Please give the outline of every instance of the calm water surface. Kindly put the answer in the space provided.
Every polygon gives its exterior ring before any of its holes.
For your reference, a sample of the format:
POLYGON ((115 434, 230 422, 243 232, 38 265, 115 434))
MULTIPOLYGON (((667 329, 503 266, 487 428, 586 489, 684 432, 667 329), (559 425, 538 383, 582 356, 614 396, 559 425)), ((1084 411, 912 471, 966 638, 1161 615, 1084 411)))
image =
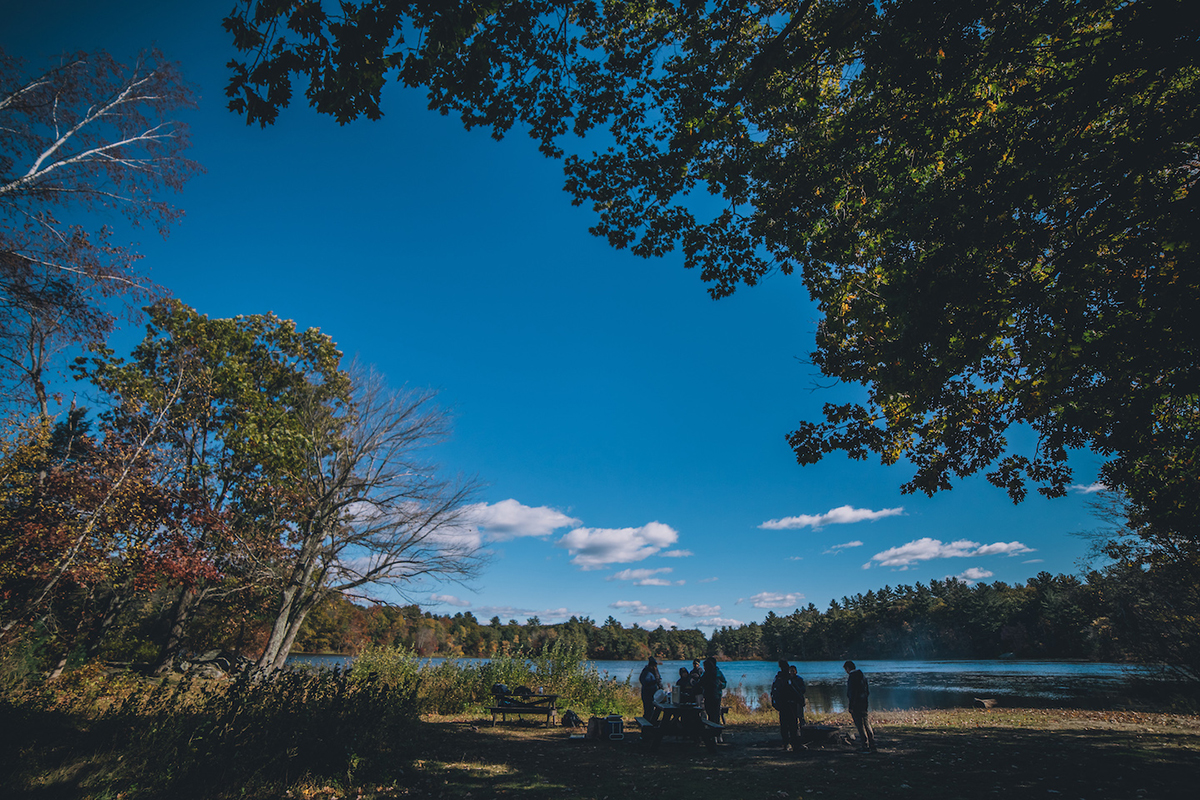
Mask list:
MULTIPOLYGON (((954 661, 857 661, 870 680, 872 709, 897 710, 920 708, 951 708, 972 706, 974 698, 994 698, 1002 706, 1085 706, 1120 702, 1135 691, 1134 682, 1154 677, 1147 669, 1123 664, 1002 660, 954 661)), ((793 661, 807 685, 807 708, 813 712, 828 713, 845 709, 845 674, 839 661, 793 661)), ((752 707, 767 690, 778 668, 775 662, 753 661, 719 662, 730 688, 741 693, 752 707)), ((635 684, 644 662, 602 661, 590 663, 603 675, 635 684)), ((332 667, 349 665, 352 657, 294 655, 287 663, 332 667)), ((691 667, 690 661, 666 661, 659 667, 665 681, 672 682, 680 667, 691 667)), ((481 663, 488 659, 456 659, 464 664, 481 663)), ((426 661, 436 665, 446 659, 432 658, 426 661)))

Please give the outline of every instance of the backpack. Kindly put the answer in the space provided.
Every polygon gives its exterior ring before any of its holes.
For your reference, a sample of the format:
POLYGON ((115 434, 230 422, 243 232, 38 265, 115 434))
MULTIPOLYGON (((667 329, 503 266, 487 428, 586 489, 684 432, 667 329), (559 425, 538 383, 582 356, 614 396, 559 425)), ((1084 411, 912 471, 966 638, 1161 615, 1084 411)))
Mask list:
POLYGON ((777 674, 771 685, 769 694, 772 707, 778 710, 780 703, 780 699, 779 695, 780 691, 780 676, 777 674))
POLYGON ((718 690, 722 691, 726 688, 727 684, 726 678, 718 668, 716 671, 716 685, 718 690))

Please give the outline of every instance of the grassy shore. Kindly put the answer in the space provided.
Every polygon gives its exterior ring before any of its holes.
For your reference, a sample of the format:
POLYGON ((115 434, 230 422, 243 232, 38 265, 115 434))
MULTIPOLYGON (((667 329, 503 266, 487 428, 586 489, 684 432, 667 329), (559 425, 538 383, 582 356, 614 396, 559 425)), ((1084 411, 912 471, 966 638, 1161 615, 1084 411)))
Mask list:
MULTIPOLYGON (((365 755, 349 753, 342 738, 301 731, 301 737, 318 736, 318 750, 298 740, 258 739, 258 748, 285 747, 284 752, 247 760, 247 753, 212 752, 187 775, 164 781, 163 774, 188 768, 185 749, 199 743, 176 738, 171 752, 149 753, 138 748, 135 738, 123 738, 77 714, 22 714, 10 705, 3 707, 4 755, 0 757, 0 794, 7 798, 70 798, 140 800, 144 798, 467 798, 580 798, 612 800, 640 795, 657 798, 751 798, 773 800, 891 797, 930 800, 983 797, 1024 797, 1148 800, 1195 797, 1200 771, 1200 717, 1140 712, 1013 709, 885 712, 873 714, 880 751, 862 755, 844 741, 794 754, 780 749, 775 721, 770 713, 741 712, 732 716, 725 741, 713 753, 694 742, 668 740, 651 753, 633 732, 618 742, 570 742, 567 729, 515 722, 493 726, 481 711, 429 716, 395 727, 365 755), (241 769, 230 771, 230 762, 240 761, 241 769)), ((848 716, 830 715, 809 720, 853 733, 848 716)), ((279 719, 278 724, 303 724, 301 719, 279 719)), ((214 734, 195 728, 193 737, 214 734)))

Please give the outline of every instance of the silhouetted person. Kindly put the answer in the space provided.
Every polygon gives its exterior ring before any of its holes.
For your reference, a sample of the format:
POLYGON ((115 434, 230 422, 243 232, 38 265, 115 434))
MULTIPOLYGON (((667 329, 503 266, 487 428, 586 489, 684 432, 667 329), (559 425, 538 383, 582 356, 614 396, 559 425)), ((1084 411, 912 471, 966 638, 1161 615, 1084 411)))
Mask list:
POLYGON ((639 679, 644 716, 652 722, 657 720, 660 712, 654 702, 654 694, 663 687, 658 667, 658 663, 654 657, 650 657, 646 666, 642 669, 639 679))
POLYGON ((703 695, 706 714, 709 721, 721 724, 721 705, 722 693, 726 686, 726 679, 717 666, 715 658, 709 657, 704 660, 704 669, 700 681, 700 688, 703 695))
POLYGON ((798 693, 799 697, 797 708, 797 721, 798 727, 802 729, 805 723, 804 715, 804 711, 806 703, 806 686, 804 681, 798 674, 796 665, 789 665, 789 672, 794 690, 798 693))
POLYGON ((679 690, 680 703, 688 703, 693 702, 694 698, 695 690, 692 685, 692 679, 690 673, 685 667, 679 668, 679 677, 676 685, 679 690))
POLYGON ((804 684, 797 676, 796 669, 785 660, 779 660, 779 671, 773 681, 770 694, 772 702, 779 715, 780 734, 785 750, 791 751, 801 748, 798 725, 804 702, 804 684))
POLYGON ((857 669, 853 661, 846 661, 843 666, 848 675, 847 684, 848 707, 862 743, 862 750, 869 752, 875 752, 874 734, 868 718, 868 705, 869 687, 867 679, 861 670, 857 669))
POLYGON ((703 672, 701 668, 701 663, 699 659, 693 659, 692 664, 692 669, 690 672, 693 687, 699 687, 699 680, 703 672))

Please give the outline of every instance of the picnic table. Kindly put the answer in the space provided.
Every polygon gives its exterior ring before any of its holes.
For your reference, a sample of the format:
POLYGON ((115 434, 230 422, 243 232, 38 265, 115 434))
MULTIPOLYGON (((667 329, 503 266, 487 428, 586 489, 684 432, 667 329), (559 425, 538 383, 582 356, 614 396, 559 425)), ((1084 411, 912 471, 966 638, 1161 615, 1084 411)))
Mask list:
POLYGON ((653 722, 643 717, 635 718, 643 738, 653 750, 657 750, 663 738, 668 736, 699 740, 710 750, 715 750, 717 739, 724 730, 724 726, 708 720, 702 706, 688 703, 670 704, 656 704, 661 713, 659 719, 653 722))
POLYGON ((550 727, 551 723, 556 720, 558 695, 548 694, 499 694, 494 696, 495 705, 490 708, 493 727, 496 723, 496 716, 500 716, 502 722, 506 722, 508 715, 512 714, 520 718, 524 715, 542 715, 546 717, 546 727, 550 727))

